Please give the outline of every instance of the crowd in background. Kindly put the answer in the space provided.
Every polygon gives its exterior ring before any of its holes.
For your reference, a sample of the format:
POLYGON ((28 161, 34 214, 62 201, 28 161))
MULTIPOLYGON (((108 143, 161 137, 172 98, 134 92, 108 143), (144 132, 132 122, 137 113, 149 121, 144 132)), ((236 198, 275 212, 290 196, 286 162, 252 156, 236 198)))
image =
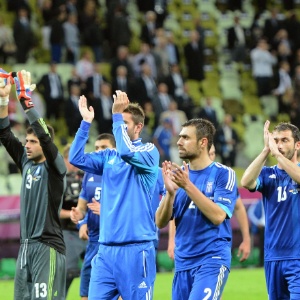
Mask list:
MULTIPOLYGON (((215 144, 223 162, 234 167, 239 137, 231 125, 234 117, 227 113, 223 120, 219 120, 208 96, 202 108, 195 104, 200 99, 193 99, 186 80, 194 80, 200 82, 205 79, 206 49, 205 35, 206 30, 201 24, 201 18, 197 18, 193 29, 188 34, 190 40, 183 44, 174 38, 173 32, 164 28, 164 22, 168 16, 168 1, 132 1, 124 0, 108 1, 86 0, 38 0, 34 10, 27 0, 18 1, 7 1, 6 6, 7 11, 16 13, 12 27, 5 23, 5 18, 0 17, 0 60, 2 64, 28 62, 33 52, 44 51, 49 63, 49 72, 38 79, 36 91, 34 95, 41 114, 54 125, 57 119, 63 119, 67 128, 66 140, 74 135, 81 121, 77 102, 80 95, 84 94, 95 109, 98 133, 111 132, 112 118, 111 112, 112 102, 112 94, 118 89, 126 92, 132 102, 137 102, 145 109, 146 121, 142 136, 144 142, 153 141, 159 149, 162 159, 169 158, 175 160, 176 142, 181 124, 186 120, 195 117, 202 117, 211 120, 217 129, 215 144), (131 1, 135 3, 142 17, 140 22, 139 48, 132 52, 132 29, 130 25, 131 12, 129 8, 131 1), (56 69, 59 63, 68 63, 74 66, 66 87, 62 84, 62 80, 56 69), (100 65, 104 62, 110 63, 110 78, 104 75, 100 65)), ((270 6, 269 1, 252 1, 256 11, 251 28, 244 28, 240 23, 240 16, 243 12, 242 1, 216 1, 221 11, 234 10, 234 25, 227 30, 227 48, 231 54, 229 63, 236 62, 250 65, 257 85, 257 97, 274 94, 278 99, 279 111, 287 113, 292 123, 299 127, 300 97, 300 39, 297 34, 300 24, 298 20, 294 1, 281 1, 282 12, 275 8, 270 12, 270 16, 263 23, 259 22, 261 16, 270 6)), ((14 109, 12 101, 10 109, 13 117, 14 109)))

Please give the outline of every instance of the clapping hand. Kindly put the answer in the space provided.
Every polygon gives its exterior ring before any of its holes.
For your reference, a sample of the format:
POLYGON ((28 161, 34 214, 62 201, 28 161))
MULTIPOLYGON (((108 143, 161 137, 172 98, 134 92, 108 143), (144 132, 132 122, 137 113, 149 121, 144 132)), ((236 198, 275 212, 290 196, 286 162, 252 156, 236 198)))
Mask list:
POLYGON ((124 110, 128 107, 129 103, 130 103, 126 93, 118 90, 116 91, 116 95, 113 95, 114 102, 112 108, 112 113, 114 114, 119 113, 123 113, 124 110))
POLYGON ((94 117, 94 110, 92 106, 91 105, 88 109, 87 102, 87 100, 85 96, 81 95, 83 96, 80 96, 78 103, 79 110, 84 121, 91 123, 93 121, 94 117))

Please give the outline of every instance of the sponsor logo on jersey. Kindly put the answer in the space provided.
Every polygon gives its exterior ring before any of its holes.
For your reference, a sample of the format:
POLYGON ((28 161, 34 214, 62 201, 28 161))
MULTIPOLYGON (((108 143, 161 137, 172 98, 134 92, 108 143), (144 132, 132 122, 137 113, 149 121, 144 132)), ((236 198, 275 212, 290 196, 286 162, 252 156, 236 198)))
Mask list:
POLYGON ((276 175, 274 174, 270 175, 269 178, 271 178, 276 179, 276 175))
POLYGON ((94 177, 90 177, 88 181, 89 182, 94 182, 94 177))

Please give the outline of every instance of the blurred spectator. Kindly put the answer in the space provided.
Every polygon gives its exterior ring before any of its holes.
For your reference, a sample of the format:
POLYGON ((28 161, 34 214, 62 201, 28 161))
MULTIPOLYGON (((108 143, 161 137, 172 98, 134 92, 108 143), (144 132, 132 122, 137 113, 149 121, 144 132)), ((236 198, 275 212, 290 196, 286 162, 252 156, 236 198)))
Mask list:
POLYGON ((195 27, 194 29, 198 32, 200 37, 201 37, 200 41, 202 44, 202 48, 206 47, 205 46, 205 29, 202 25, 201 23, 202 21, 200 16, 196 16, 196 18, 194 20, 195 27))
POLYGON ((79 86, 74 84, 75 85, 71 85, 70 89, 70 93, 68 98, 65 104, 65 109, 64 114, 68 130, 68 136, 73 137, 77 131, 79 127, 82 120, 81 114, 80 114, 78 106, 78 101, 81 94, 80 93, 80 88, 79 86))
POLYGON ((65 34, 63 24, 65 22, 66 18, 66 14, 65 10, 60 10, 57 15, 55 19, 51 22, 50 29, 50 37, 51 57, 51 61, 58 63, 61 63, 62 53, 65 43, 65 34))
POLYGON ((15 57, 16 51, 17 50, 13 35, 13 31, 12 31, 11 27, 6 25, 3 16, 0 16, 0 63, 5 64, 7 63, 7 59, 10 57, 15 57))
POLYGON ((129 25, 129 17, 127 16, 125 11, 122 5, 117 5, 119 6, 116 6, 110 29, 110 44, 111 48, 112 56, 116 56, 116 53, 119 46, 129 46, 131 39, 132 34, 129 25))
POLYGON ((142 25, 141 33, 140 38, 142 41, 143 42, 149 44, 152 48, 155 44, 156 32, 157 27, 156 20, 156 13, 153 11, 147 11, 145 15, 145 24, 142 25))
MULTIPOLYGON (((145 102, 149 101, 154 103, 153 100, 156 97, 157 93, 157 89, 156 82, 152 74, 152 71, 150 66, 146 63, 145 63, 140 67, 142 67, 142 71, 140 77, 139 75, 135 81, 135 87, 133 96, 134 100, 138 102, 142 107, 145 102)), ((155 110, 156 112, 157 108, 155 105, 155 110)))
POLYGON ((43 0, 45 1, 41 1, 38 5, 39 5, 38 9, 41 10, 42 20, 43 18, 42 35, 42 45, 43 49, 49 50, 50 48, 50 41, 51 23, 55 18, 57 11, 53 5, 53 1, 51 0, 43 0))
POLYGON ((157 94, 153 97, 152 101, 156 116, 156 123, 159 124, 161 120, 160 119, 163 112, 168 110, 170 104, 173 99, 172 98, 168 93, 168 89, 167 85, 163 82, 157 84, 157 94))
POLYGON ((67 83, 68 93, 70 94, 71 87, 72 85, 76 85, 80 88, 81 92, 80 95, 85 94, 86 90, 86 83, 82 81, 78 74, 77 73, 75 65, 71 70, 70 78, 68 79, 67 83))
POLYGON ((53 116, 55 121, 62 115, 61 110, 62 112, 64 102, 64 98, 63 87, 60 75, 57 72, 57 67, 56 63, 51 63, 50 68, 48 73, 44 74, 37 84, 37 88, 43 97, 45 101, 46 107, 46 117, 49 121, 53 116))
POLYGON ((252 49, 250 53, 251 60, 252 66, 252 74, 256 81, 257 87, 257 93, 258 97, 262 97, 262 96, 271 94, 272 86, 272 82, 274 77, 273 72, 273 66, 275 66, 277 62, 276 56, 272 54, 269 50, 269 45, 265 39, 260 39, 257 44, 256 48, 252 49))
POLYGON ((112 95, 111 86, 108 82, 103 82, 101 86, 100 105, 100 113, 94 118, 97 120, 98 124, 98 130, 99 134, 102 133, 112 133, 112 110, 113 100, 112 95))
POLYGON ((148 64, 151 69, 151 73, 154 79, 157 79, 157 70, 156 65, 155 58, 151 51, 149 44, 143 42, 140 47, 140 51, 133 58, 133 66, 134 72, 136 77, 139 77, 141 75, 142 67, 144 64, 148 64))
POLYGON ((211 97, 206 97, 204 106, 201 108, 199 112, 196 116, 199 118, 201 118, 209 120, 211 122, 212 122, 216 129, 218 129, 219 123, 216 112, 212 105, 212 101, 211 97))
POLYGON ((264 32, 263 36, 266 37, 269 44, 272 45, 273 41, 273 39, 278 31, 282 28, 282 23, 279 19, 278 12, 277 8, 273 8, 271 11, 271 17, 265 20, 264 27, 264 32))
POLYGON ((248 49, 247 44, 247 34, 246 29, 241 26, 240 23, 240 19, 237 15, 234 18, 234 25, 228 29, 227 42, 228 40, 228 47, 231 52, 231 55, 232 61, 237 62, 246 62, 247 52, 248 49))
POLYGON ((294 99, 290 105, 289 115, 290 119, 290 123, 294 125, 299 128, 300 128, 300 102, 294 99))
POLYGON ((16 57, 17 63, 26 63, 26 62, 28 58, 29 51, 34 47, 36 42, 35 39, 35 34, 31 26, 28 14, 28 10, 23 8, 20 8, 17 13, 17 17, 13 25, 13 34, 15 43, 17 48, 16 51, 16 57))
POLYGON ((288 37, 288 34, 286 30, 284 29, 280 29, 276 34, 273 40, 273 46, 272 48, 276 51, 278 62, 284 61, 288 61, 290 64, 292 60, 292 46, 288 37))
POLYGON ((183 94, 182 92, 181 96, 177 96, 173 99, 177 102, 178 108, 178 109, 184 111, 188 119, 192 119, 194 116, 194 107, 195 109, 194 101, 190 95, 190 88, 187 82, 185 82, 183 88, 183 94))
POLYGON ((256 46, 258 42, 263 36, 263 29, 260 23, 261 10, 260 12, 255 13, 250 30, 250 35, 249 48, 252 49, 256 46))
POLYGON ((157 62, 157 79, 159 80, 165 77, 169 74, 169 59, 167 45, 167 40, 165 36, 161 36, 157 38, 156 43, 156 44, 153 49, 153 54, 155 55, 157 62))
POLYGON ((178 64, 173 64, 171 65, 170 66, 170 72, 169 74, 164 80, 168 87, 168 91, 171 96, 175 99, 176 99, 182 96, 184 92, 184 79, 179 66, 178 64))
POLYGON ((180 64, 181 58, 179 48, 176 44, 174 40, 174 35, 172 32, 168 32, 166 33, 167 41, 167 45, 168 59, 169 65, 177 64, 178 65, 180 64))
POLYGON ((166 118, 161 121, 161 123, 156 129, 153 136, 153 142, 155 146, 156 146, 159 152, 160 156, 160 166, 165 160, 169 161, 171 160, 170 151, 171 146, 173 137, 173 133, 172 122, 170 119, 166 118))
POLYGON ((95 65, 94 63, 94 71, 92 75, 87 78, 86 83, 86 89, 85 93, 86 93, 89 104, 90 105, 95 106, 95 101, 99 101, 99 100, 101 96, 101 86, 104 82, 108 82, 107 78, 103 75, 101 69, 101 65, 100 63, 96 63, 95 65))
POLYGON ((187 78, 195 80, 200 81, 204 80, 204 51, 203 46, 201 40, 202 38, 196 30, 192 30, 190 33, 190 41, 186 44, 184 46, 184 55, 186 63, 187 71, 187 78))
POLYGON ((90 24, 93 24, 96 18, 97 14, 97 1, 91 0, 88 0, 84 1, 79 1, 83 6, 83 8, 79 8, 78 11, 78 27, 80 32, 83 33, 85 32, 86 28, 89 28, 90 24))
POLYGON ((225 165, 230 167, 234 167, 235 165, 236 156, 237 152, 237 148, 239 140, 238 136, 235 130, 232 126, 232 116, 229 114, 225 114, 223 122, 219 128, 217 129, 215 137, 215 144, 217 151, 220 155, 221 159, 221 163, 225 165))
POLYGON ((78 61, 80 53, 80 34, 79 30, 77 26, 77 15, 71 12, 68 16, 67 20, 63 25, 65 38, 66 54, 66 62, 69 63, 74 64, 78 61))
POLYGON ((131 96, 133 92, 133 84, 128 77, 127 67, 120 65, 117 69, 117 75, 112 80, 112 93, 115 93, 116 90, 120 90, 126 92, 128 96, 129 99, 131 99, 131 96))
POLYGON ((94 71, 94 65, 91 51, 88 49, 84 49, 81 55, 81 56, 80 60, 77 61, 76 66, 76 71, 78 75, 83 82, 86 82, 87 78, 93 75, 94 71))
POLYGON ((91 47, 93 51, 94 56, 96 64, 102 61, 103 61, 103 57, 104 55, 103 51, 104 39, 104 35, 102 27, 101 20, 99 16, 96 16, 95 20, 87 27, 85 29, 82 34, 83 38, 83 45, 91 47))
POLYGON ((173 138, 170 151, 171 161, 173 161, 177 163, 177 164, 181 164, 183 162, 179 158, 177 143, 180 131, 181 131, 181 125, 187 121, 187 119, 186 115, 183 111, 179 110, 176 101, 172 100, 171 99, 168 110, 165 111, 161 113, 160 118, 160 122, 164 119, 170 119, 172 123, 173 131, 173 138))
POLYGON ((129 80, 133 80, 134 76, 132 65, 129 59, 129 50, 127 46, 119 46, 117 50, 117 52, 116 57, 113 58, 111 62, 111 78, 115 78, 117 73, 116 71, 119 66, 125 66, 127 70, 129 80))
POLYGON ((147 102, 145 102, 144 105, 143 110, 144 108, 145 117, 144 126, 140 136, 145 143, 150 142, 152 142, 152 138, 153 134, 154 131, 157 126, 156 121, 156 116, 153 108, 153 104, 149 101, 147 102))
POLYGON ((293 49, 298 49, 300 46, 300 38, 298 33, 300 29, 300 23, 297 18, 297 14, 292 10, 287 12, 285 20, 283 20, 283 28, 287 31, 289 39, 290 39, 292 46, 293 49))
POLYGON ((293 91, 292 82, 291 78, 289 74, 290 70, 290 66, 288 62, 283 60, 280 64, 279 72, 279 83, 275 90, 273 90, 273 94, 277 96, 278 98, 278 102, 279 112, 287 113, 289 110, 290 105, 293 99, 293 91))
POLYGON ((295 68, 293 80, 293 83, 292 83, 294 91, 294 98, 299 104, 300 102, 300 65, 296 66, 295 68))

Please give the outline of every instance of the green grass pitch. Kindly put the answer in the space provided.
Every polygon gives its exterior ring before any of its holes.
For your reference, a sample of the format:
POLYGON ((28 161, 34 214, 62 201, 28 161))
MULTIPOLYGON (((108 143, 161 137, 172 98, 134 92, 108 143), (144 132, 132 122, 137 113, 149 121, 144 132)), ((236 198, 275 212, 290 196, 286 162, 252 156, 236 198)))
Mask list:
MULTIPOLYGON (((241 269, 232 269, 221 300, 241 300, 239 299, 248 300, 263 300, 268 299, 265 285, 264 272, 262 268, 245 268, 241 269)), ((154 294, 154 300, 171 300, 171 289, 173 274, 171 273, 158 273, 155 285, 154 294)), ((0 299, 10 300, 13 299, 13 280, 2 280, 0 283, 0 299)), ((79 279, 75 279, 70 288, 68 296, 66 300, 79 300, 79 279)))

